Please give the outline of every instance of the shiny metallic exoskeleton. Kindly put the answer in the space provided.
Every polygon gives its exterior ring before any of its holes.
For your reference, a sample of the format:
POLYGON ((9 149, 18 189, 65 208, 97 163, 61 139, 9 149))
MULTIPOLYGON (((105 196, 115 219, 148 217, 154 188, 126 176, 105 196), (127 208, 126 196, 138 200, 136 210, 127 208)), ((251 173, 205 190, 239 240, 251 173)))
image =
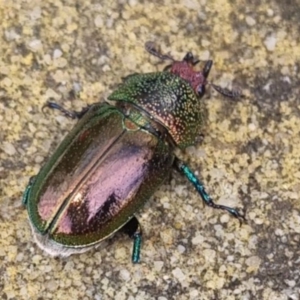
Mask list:
MULTIPOLYGON (((195 143, 201 131, 203 114, 201 98, 204 94, 208 76, 213 62, 207 60, 202 71, 195 71, 194 67, 200 61, 195 61, 192 54, 188 52, 182 61, 176 61, 169 55, 160 54, 153 43, 147 42, 146 49, 153 55, 172 62, 163 72, 129 75, 123 82, 109 97, 110 103, 97 103, 85 108, 80 112, 71 112, 52 102, 47 103, 48 107, 60 110, 67 116, 80 119, 36 176, 30 180, 23 197, 23 202, 27 209, 34 236, 39 246, 50 254, 65 256, 86 251, 119 230, 126 232, 134 241, 132 259, 134 263, 139 262, 142 231, 135 214, 169 175, 173 167, 183 174, 192 183, 203 200, 209 206, 227 211, 240 220, 245 216, 233 208, 215 204, 206 192, 203 185, 186 164, 179 160, 173 152, 176 147, 183 149, 195 143)), ((235 93, 210 83, 220 93, 229 97, 240 96, 235 93)))

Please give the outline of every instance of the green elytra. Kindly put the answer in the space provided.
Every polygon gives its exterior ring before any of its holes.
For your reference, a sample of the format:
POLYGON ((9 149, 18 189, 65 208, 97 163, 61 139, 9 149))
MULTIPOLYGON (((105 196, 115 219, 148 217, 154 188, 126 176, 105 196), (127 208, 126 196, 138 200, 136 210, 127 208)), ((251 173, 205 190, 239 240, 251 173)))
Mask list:
MULTIPOLYGON (((173 62, 166 71, 144 74, 136 74, 128 76, 120 86, 110 95, 108 99, 116 102, 115 107, 107 103, 101 104, 95 104, 85 108, 80 112, 68 111, 55 103, 48 102, 46 106, 59 110, 69 117, 81 119, 72 130, 37 176, 28 185, 24 194, 23 202, 27 208, 35 237, 40 247, 52 254, 65 255, 82 252, 95 245, 115 232, 121 230, 128 234, 134 241, 132 255, 132 262, 137 263, 140 259, 140 251, 142 239, 142 231, 138 221, 134 214, 151 195, 167 176, 172 166, 180 172, 192 183, 206 205, 218 209, 225 210, 241 221, 246 218, 234 208, 215 204, 211 197, 207 194, 202 183, 184 162, 180 161, 172 151, 175 147, 184 148, 195 143, 202 126, 202 104, 199 100, 205 94, 205 87, 208 83, 206 79, 212 66, 212 61, 207 61, 202 72, 197 72, 192 68, 199 62, 194 60, 192 54, 188 53, 182 61, 175 61, 171 56, 161 54, 154 48, 152 43, 148 43, 145 48, 152 54, 162 59, 168 59, 173 62), (137 159, 145 159, 142 166, 147 166, 147 171, 141 174, 146 176, 140 186, 135 185, 128 199, 120 199, 127 204, 116 213, 108 204, 118 204, 117 194, 112 194, 106 200, 103 207, 96 213, 103 218, 95 225, 103 224, 97 228, 82 228, 80 233, 80 224, 85 224, 83 219, 79 219, 82 213, 78 207, 74 211, 81 212, 79 215, 69 215, 69 219, 78 219, 78 223, 74 223, 70 234, 63 234, 59 232, 60 221, 75 205, 88 203, 89 199, 81 199, 83 194, 91 187, 91 174, 97 172, 97 167, 104 169, 105 162, 115 163, 115 160, 109 160, 109 155, 115 151, 120 154, 126 150, 131 155, 130 148, 145 154, 138 154, 137 159), (78 166, 71 167, 77 160, 87 164, 86 155, 94 149, 105 147, 105 142, 114 139, 112 146, 103 152, 95 162, 83 170, 87 175, 83 177, 72 178, 71 183, 68 185, 68 177, 78 166), (55 199, 57 208, 52 207, 51 218, 41 221, 40 208, 43 202, 43 192, 50 187, 54 190, 61 189, 63 194, 56 196, 62 198, 62 203, 55 199), (76 186, 64 190, 58 178, 62 172, 65 186, 76 186), (98 135, 104 141, 95 146, 98 135), (123 138, 123 149, 116 150, 123 138), (115 214, 112 218, 108 220, 111 214, 115 214)), ((237 93, 211 84, 218 92, 228 97, 241 96, 237 93)), ((125 186, 117 186, 119 190, 125 186)))

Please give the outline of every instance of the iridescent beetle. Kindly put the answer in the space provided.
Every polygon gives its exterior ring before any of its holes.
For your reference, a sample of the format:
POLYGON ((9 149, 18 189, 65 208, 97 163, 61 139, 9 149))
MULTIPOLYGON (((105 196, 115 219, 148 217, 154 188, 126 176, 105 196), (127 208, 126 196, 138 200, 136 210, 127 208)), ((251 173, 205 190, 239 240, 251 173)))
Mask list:
MULTIPOLYGON (((24 193, 23 202, 27 209, 34 236, 39 246, 50 254, 65 256, 86 251, 119 230, 125 231, 133 240, 132 263, 137 263, 140 259, 140 251, 142 231, 135 214, 169 175, 173 167, 184 175, 194 186, 206 205, 226 211, 241 221, 246 218, 234 208, 215 204, 205 190, 203 185, 186 164, 178 159, 173 152, 175 147, 182 149, 195 143, 202 126, 201 103, 200 99, 204 95, 208 77, 212 64, 211 60, 206 62, 202 71, 195 71, 194 67, 198 62, 189 51, 181 61, 176 61, 169 55, 161 54, 152 42, 147 42, 146 48, 151 54, 163 60, 172 60, 171 64, 162 72, 135 74, 126 77, 121 85, 107 99, 116 102, 114 106, 108 103, 97 103, 85 108, 80 112, 68 111, 55 103, 49 101, 46 106, 57 109, 69 117, 80 119, 40 171, 38 175, 31 179, 24 193)), ((235 97, 240 94, 210 83, 211 86, 224 96, 235 97)))

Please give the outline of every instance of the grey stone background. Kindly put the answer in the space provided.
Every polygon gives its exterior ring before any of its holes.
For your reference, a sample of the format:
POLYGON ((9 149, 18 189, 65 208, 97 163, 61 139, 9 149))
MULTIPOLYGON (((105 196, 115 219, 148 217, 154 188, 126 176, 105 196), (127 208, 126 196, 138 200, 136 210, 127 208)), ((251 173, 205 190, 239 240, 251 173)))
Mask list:
POLYGON ((299 35, 300 1, 237 1, 216 0, 156 1, 151 4, 147 1, 78 1, 65 0, 41 1, 20 1, 0 1, 0 261, 0 299, 7 299, 233 299, 300 299, 300 234, 299 194, 300 188, 299 63, 300 51, 299 35), (224 87, 237 87, 243 90, 245 98, 238 101, 229 101, 210 89, 204 100, 208 114, 202 143, 179 154, 205 182, 207 189, 217 202, 246 209, 248 222, 240 227, 238 222, 225 213, 205 207, 191 185, 183 178, 175 173, 138 214, 144 230, 144 239, 141 264, 133 265, 130 260, 132 241, 119 233, 95 250, 63 259, 51 258, 39 249, 33 241, 26 213, 21 204, 21 197, 29 178, 36 173, 74 123, 57 112, 48 110, 43 114, 41 108, 50 96, 65 107, 78 110, 87 104, 105 100, 124 76, 136 72, 150 72, 162 70, 164 64, 144 51, 144 43, 152 39, 165 51, 180 59, 189 50, 202 59, 214 59, 214 68, 209 80, 224 87))

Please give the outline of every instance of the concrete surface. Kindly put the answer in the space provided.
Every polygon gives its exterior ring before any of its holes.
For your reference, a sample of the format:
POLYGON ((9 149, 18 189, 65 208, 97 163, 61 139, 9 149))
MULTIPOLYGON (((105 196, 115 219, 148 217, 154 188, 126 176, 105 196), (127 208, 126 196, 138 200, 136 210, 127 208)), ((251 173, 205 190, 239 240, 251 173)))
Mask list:
POLYGON ((151 4, 146 1, 86 1, 2 1, 0 5, 0 221, 0 299, 158 299, 250 299, 295 300, 300 298, 300 170, 300 93, 300 25, 300 1, 237 1, 216 0, 156 1, 151 4), (188 182, 174 172, 171 180, 161 187, 138 215, 144 231, 141 264, 133 265, 130 260, 132 243, 127 237, 120 234, 102 244, 100 248, 62 259, 49 257, 33 242, 26 211, 21 204, 21 197, 30 176, 36 174, 42 165, 75 122, 64 117, 55 111, 42 111, 43 104, 51 97, 66 107, 79 110, 87 104, 105 100, 124 76, 136 72, 149 72, 162 69, 164 64, 144 51, 144 43, 151 39, 179 60, 189 50, 202 59, 214 59, 214 69, 209 79, 225 87, 235 87, 243 90, 245 98, 235 101, 228 100, 209 89, 204 101, 208 112, 207 124, 203 131, 205 137, 203 143, 178 154, 196 170, 206 185, 207 189, 217 202, 245 209, 248 221, 240 227, 238 222, 227 214, 204 207, 199 197, 188 182))

